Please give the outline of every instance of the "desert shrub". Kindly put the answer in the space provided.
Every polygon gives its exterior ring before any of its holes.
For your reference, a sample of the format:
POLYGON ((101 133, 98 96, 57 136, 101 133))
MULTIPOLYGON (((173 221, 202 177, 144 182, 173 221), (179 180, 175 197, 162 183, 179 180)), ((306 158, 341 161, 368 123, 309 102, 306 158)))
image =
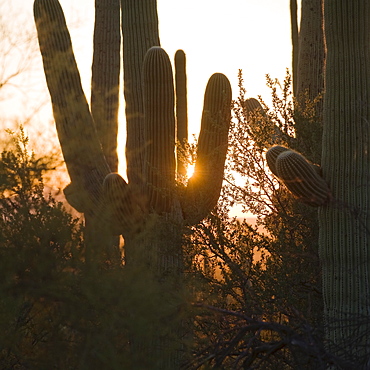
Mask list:
MULTIPOLYGON (((296 148, 302 138, 297 138, 295 129, 297 124, 310 127, 304 131, 313 138, 320 136, 320 118, 315 115, 314 102, 306 103, 304 110, 295 103, 291 89, 291 77, 288 72, 282 84, 267 75, 267 84, 271 90, 271 108, 260 98, 252 102, 255 110, 246 104, 246 96, 241 73, 239 77, 240 96, 234 103, 234 114, 229 141, 229 150, 225 183, 219 209, 207 220, 201 223, 194 229, 189 242, 192 246, 193 273, 199 277, 198 294, 195 306, 199 310, 196 317, 197 347, 194 351, 194 360, 189 368, 199 368, 272 369, 298 369, 325 368, 329 355, 325 352, 323 342, 321 276, 318 255, 318 230, 316 209, 299 203, 269 171, 265 158, 265 151, 275 144, 296 148), (252 225, 245 220, 229 219, 228 210, 238 204, 248 215, 254 215, 256 223, 252 225)), ((305 148, 311 160, 319 160, 319 145, 305 148)))

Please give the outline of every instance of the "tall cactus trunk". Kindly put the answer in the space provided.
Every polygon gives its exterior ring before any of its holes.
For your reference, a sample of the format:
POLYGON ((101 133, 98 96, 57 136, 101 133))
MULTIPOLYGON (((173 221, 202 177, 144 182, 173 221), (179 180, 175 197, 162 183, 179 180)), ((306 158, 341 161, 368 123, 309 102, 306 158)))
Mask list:
POLYGON ((315 163, 320 163, 321 153, 322 117, 322 107, 323 105, 321 97, 324 91, 325 49, 323 23, 323 0, 301 0, 301 17, 299 30, 298 31, 297 8, 297 0, 290 0, 291 25, 292 45, 293 53, 292 58, 293 80, 293 91, 295 99, 295 124, 296 140, 291 143, 294 147, 315 163), (315 120, 308 121, 306 117, 312 103, 315 102, 315 120))
POLYGON ((124 94, 126 106, 126 130, 127 134, 126 141, 127 176, 129 181, 133 184, 141 184, 143 180, 145 143, 144 138, 144 109, 142 95, 142 66, 145 55, 149 48, 153 46, 160 46, 158 26, 157 5, 157 0, 121 0, 122 8, 123 57, 124 81, 124 94))
POLYGON ((292 50, 292 66, 293 88, 293 94, 296 95, 297 85, 297 69, 298 65, 299 45, 299 41, 298 18, 298 11, 297 0, 290 0, 290 14, 291 28, 292 50))
MULTIPOLYGON (((298 42, 298 46, 293 44, 293 47, 297 54, 296 69, 296 73, 292 75, 296 77, 294 84, 296 87, 295 94, 298 98, 300 94, 308 92, 308 97, 312 100, 324 91, 324 75, 325 53, 323 23, 323 0, 302 0, 301 5, 301 17, 298 41, 296 36, 292 39, 298 42)), ((297 32, 292 33, 293 35, 297 32)))
POLYGON ((333 204, 319 208, 320 236, 320 255, 323 272, 323 291, 326 321, 328 325, 327 333, 330 349, 338 355, 347 356, 354 356, 357 362, 362 362, 365 366, 370 353, 370 187, 369 179, 370 163, 370 78, 370 0, 325 0, 325 29, 327 49, 326 82, 326 91, 324 105, 324 126, 322 163, 323 175, 332 190, 333 204))
POLYGON ((188 140, 188 125, 187 102, 187 88, 186 65, 186 56, 183 50, 177 50, 175 57, 175 75, 176 97, 176 117, 177 151, 177 173, 181 176, 186 176, 187 170, 187 164, 185 159, 186 147, 188 140))
MULTIPOLYGON (((120 16, 120 0, 95 0, 94 44, 92 65, 91 98, 91 114, 94 120, 97 132, 107 164, 112 172, 118 172, 117 136, 118 134, 118 120, 119 98, 121 37, 120 16)), ((111 263, 119 264, 121 260, 119 248, 119 237, 110 235, 109 231, 106 226, 101 228, 101 215, 91 217, 85 213, 85 220, 86 238, 90 246, 97 243, 95 250, 101 250, 103 245, 105 245, 105 259, 111 263)))
POLYGON ((119 90, 121 38, 120 15, 120 0, 95 0, 94 46, 92 70, 91 113, 94 119, 105 157, 112 172, 117 172, 118 168, 117 142, 118 126, 119 90))
POLYGON ((189 334, 184 330, 185 318, 181 313, 185 311, 184 292, 184 267, 182 249, 182 235, 184 231, 183 221, 179 212, 173 212, 162 216, 153 214, 147 219, 145 228, 140 234, 133 234, 125 238, 125 251, 127 258, 126 274, 133 282, 134 287, 138 281, 148 281, 149 287, 143 288, 152 290, 146 294, 145 289, 142 293, 142 300, 147 300, 155 291, 159 305, 151 306, 150 311, 140 318, 146 323, 145 328, 139 326, 133 329, 130 337, 133 368, 138 369, 179 369, 185 360, 186 352, 184 337, 189 334))

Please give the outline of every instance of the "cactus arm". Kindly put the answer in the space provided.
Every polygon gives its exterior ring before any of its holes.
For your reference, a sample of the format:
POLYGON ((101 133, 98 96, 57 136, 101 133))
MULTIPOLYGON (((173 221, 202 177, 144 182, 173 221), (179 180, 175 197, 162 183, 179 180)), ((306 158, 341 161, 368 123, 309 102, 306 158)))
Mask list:
POLYGON ((282 146, 277 145, 270 148, 266 154, 266 161, 271 172, 282 181, 282 182, 299 201, 312 206, 319 206, 327 203, 331 198, 331 192, 328 186, 322 176, 320 166, 311 163, 301 154, 282 146))
POLYGON ((94 46, 92 70, 91 112, 95 122, 98 134, 103 150, 105 157, 112 172, 116 172, 118 168, 117 143, 118 125, 119 88, 121 32, 120 21, 120 0, 95 0, 94 46))
POLYGON ((231 117, 231 102, 232 94, 229 80, 222 73, 216 73, 211 76, 208 82, 205 93, 201 127, 198 143, 197 157, 194 174, 189 180, 183 201, 182 206, 188 222, 196 222, 205 217, 216 205, 220 192, 222 186, 225 160, 227 151, 228 133, 231 117))
POLYGON ((247 117, 248 119, 248 115, 254 111, 257 110, 263 113, 263 109, 261 105, 257 99, 253 98, 249 98, 244 101, 244 105, 243 105, 247 113, 247 117))
POLYGON ((266 158, 267 164, 270 170, 274 175, 278 177, 278 175, 276 167, 276 160, 279 155, 283 152, 288 150, 290 149, 283 146, 276 145, 276 146, 271 147, 266 153, 266 158))
POLYGON ((89 200, 85 206, 85 212, 94 212, 101 196, 103 180, 110 170, 102 151, 96 132, 95 126, 82 88, 79 74, 73 52, 70 38, 61 6, 57 0, 36 0, 34 4, 34 14, 38 36, 48 88, 51 96, 53 111, 59 139, 70 177, 75 187, 86 193, 83 197, 89 200))
POLYGON ((188 140, 188 126, 187 103, 187 88, 186 65, 186 56, 183 50, 177 50, 175 54, 175 77, 176 99, 176 106, 177 150, 177 173, 182 176, 186 176, 187 166, 185 159, 186 144, 188 140))
POLYGON ((168 56, 162 48, 158 47, 152 47, 148 51, 145 57, 143 65, 143 95, 145 119, 145 169, 146 189, 148 196, 150 207, 154 209, 159 214, 170 211, 172 204, 172 198, 175 185, 175 127, 174 104, 174 91, 172 67, 168 56))
POLYGON ((140 184, 143 182, 144 150, 144 110, 142 96, 142 64, 146 53, 150 47, 160 45, 158 26, 158 19, 156 5, 156 0, 122 0, 122 17, 123 51, 124 85, 124 94, 126 106, 126 128, 127 132, 126 145, 127 176, 130 183, 135 184, 140 184))
POLYGON ((244 112, 248 122, 249 134, 253 140, 259 147, 264 149, 276 143, 283 141, 287 141, 290 139, 288 135, 282 131, 279 127, 271 122, 262 106, 258 100, 254 98, 248 98, 243 102, 243 106, 244 112))
POLYGON ((332 190, 334 198, 344 206, 335 207, 329 206, 319 208, 319 223, 320 227, 319 252, 323 268, 323 284, 324 312, 330 326, 327 332, 327 340, 333 344, 334 355, 337 347, 344 347, 351 355, 369 359, 370 340, 369 336, 370 288, 370 192, 369 179, 370 157, 370 104, 370 78, 370 35, 369 30, 370 2, 366 0, 325 0, 325 32, 327 48, 327 60, 325 86, 322 168, 324 177, 332 190))
POLYGON ((303 203, 313 206, 318 206, 326 204, 329 201, 331 193, 328 186, 325 181, 317 172, 312 164, 307 161, 301 154, 290 150, 285 150, 277 156, 275 166, 277 175, 291 192, 294 195, 303 203))
POLYGON ((298 58, 299 52, 299 39, 297 9, 297 0, 290 0, 290 13, 291 27, 292 49, 292 64, 293 86, 293 92, 295 95, 296 91, 297 71, 298 58))

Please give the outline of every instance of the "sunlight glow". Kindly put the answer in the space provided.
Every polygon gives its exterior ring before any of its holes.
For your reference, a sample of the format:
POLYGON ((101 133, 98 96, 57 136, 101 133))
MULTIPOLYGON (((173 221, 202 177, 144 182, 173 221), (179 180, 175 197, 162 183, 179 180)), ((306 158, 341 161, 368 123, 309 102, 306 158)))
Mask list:
POLYGON ((189 164, 187 168, 187 178, 189 179, 193 176, 195 168, 195 164, 189 164))
MULTIPOLYGON (((233 90, 233 99, 238 98, 238 69, 242 69, 248 97, 256 97, 260 94, 268 104, 270 93, 266 86, 265 73, 270 74, 272 78, 284 79, 286 67, 290 68, 292 60, 289 7, 289 0, 274 0, 254 1, 236 0, 229 2, 218 0, 189 0, 185 2, 178 0, 157 0, 161 43, 172 61, 177 49, 183 49, 186 55, 187 63, 189 141, 194 134, 197 138, 200 126, 205 87, 210 76, 216 72, 224 73, 230 80, 233 90)), ((25 0, 12 0, 10 3, 24 24, 31 29, 33 44, 35 51, 34 64, 27 74, 21 75, 16 85, 29 90, 29 94, 15 94, 0 101, 0 109, 11 117, 16 117, 20 121, 27 121, 22 117, 31 117, 29 126, 39 131, 37 138, 39 147, 46 143, 59 148, 54 125, 51 106, 36 38, 32 9, 32 1, 25 6, 25 0)), ((59 0, 63 8, 70 32, 76 59, 87 100, 90 100, 91 73, 94 21, 94 0, 59 0)), ((126 134, 123 93, 121 85, 120 120, 118 147, 120 160, 119 173, 126 178, 125 148, 126 134)), ((187 173, 188 179, 193 175, 194 166, 189 166, 187 173)), ((19 29, 19 23, 12 21, 9 26, 19 29)), ((0 122, 5 127, 9 122, 0 122)), ((58 183, 58 188, 66 185, 58 183)), ((30 132, 31 139, 34 135, 30 132)))

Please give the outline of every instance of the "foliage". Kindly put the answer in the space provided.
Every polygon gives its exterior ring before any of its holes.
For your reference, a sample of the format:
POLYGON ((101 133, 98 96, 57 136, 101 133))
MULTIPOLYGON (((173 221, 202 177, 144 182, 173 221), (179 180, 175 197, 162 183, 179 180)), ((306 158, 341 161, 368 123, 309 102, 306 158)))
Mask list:
MULTIPOLYGON (((260 108, 253 111, 247 110, 242 78, 240 73, 240 96, 234 106, 234 119, 231 130, 226 182, 219 211, 195 228, 191 239, 194 263, 192 272, 200 277, 204 285, 199 286, 196 306, 199 310, 196 323, 199 338, 192 367, 201 368, 207 364, 213 368, 284 369, 324 368, 331 357, 325 352, 322 337, 322 304, 320 270, 318 250, 317 215, 315 209, 295 201, 288 192, 271 174, 265 160, 265 151, 274 144, 295 146, 297 140, 295 136, 296 114, 297 109, 291 91, 291 78, 288 72, 283 85, 267 76, 267 83, 272 93, 272 109, 260 99, 260 108), (252 226, 246 222, 228 218, 228 209, 237 204, 242 205, 245 212, 256 214, 256 225, 252 226)), ((298 115, 314 125, 318 119, 312 109, 298 115)))
POLYGON ((63 209, 63 205, 44 193, 42 177, 51 167, 47 161, 36 157, 27 150, 28 139, 22 131, 15 137, 13 150, 2 151, 0 165, 1 190, 0 205, 1 219, 0 250, 2 265, 0 272, 0 327, 4 334, 0 341, 0 367, 9 369, 88 368, 126 369, 135 368, 162 369, 161 352, 148 354, 144 350, 152 345, 153 332, 172 338, 173 347, 165 350, 183 350, 189 343, 194 353, 182 369, 297 369, 326 368, 327 364, 344 364, 325 350, 323 336, 321 285, 317 248, 316 213, 309 207, 295 201, 267 170, 264 154, 269 145, 294 142, 295 111, 289 90, 290 78, 288 74, 283 86, 286 92, 282 98, 273 90, 273 112, 262 102, 263 110, 252 112, 245 111, 243 90, 234 108, 235 118, 232 127, 226 186, 217 211, 188 231, 185 249, 187 262, 186 282, 192 289, 193 308, 178 306, 179 298, 183 302, 191 299, 182 290, 174 291, 172 282, 157 282, 144 267, 103 265, 97 270, 85 265, 85 247, 82 235, 83 226, 63 209), (243 204, 245 210, 257 215, 257 225, 227 217, 229 208, 236 204, 243 204), (179 319, 189 335, 179 343, 171 329, 179 319), (169 313, 175 309, 178 313, 174 319, 169 313), (139 337, 143 341, 139 343, 131 339, 139 337))
POLYGON ((290 74, 281 85, 267 76, 267 83, 272 93, 272 109, 260 99, 260 103, 246 99, 241 74, 240 79, 241 94, 234 107, 235 118, 231 128, 227 178, 220 210, 194 230, 192 242, 198 247, 194 250, 195 272, 203 278, 204 286, 198 287, 196 326, 198 337, 193 359, 188 368, 245 369, 325 369, 329 367, 344 369, 360 368, 362 359, 357 358, 355 352, 350 352, 354 347, 361 348, 355 340, 333 344, 324 337, 325 331, 345 327, 355 335, 366 326, 368 321, 366 315, 353 317, 346 321, 324 321, 322 292, 321 269, 318 253, 318 222, 316 210, 297 201, 268 169, 264 153, 273 145, 284 145, 303 151, 315 163, 319 163, 321 146, 318 140, 322 132, 322 124, 314 106, 320 102, 320 97, 312 101, 306 99, 303 105, 292 98, 290 74), (230 220, 226 214, 230 206, 243 205, 245 212, 256 215, 256 226, 236 220, 230 220))
POLYGON ((37 349, 51 333, 46 331, 48 319, 52 317, 52 311, 56 309, 56 299, 61 283, 77 266, 74 266, 79 259, 82 251, 81 230, 77 220, 73 219, 51 195, 45 196, 43 192, 42 174, 48 169, 48 164, 27 151, 28 139, 21 128, 19 136, 13 135, 14 149, 1 152, 0 173, 1 184, 0 207, 1 218, 0 251, 2 264, 1 273, 1 315, 0 323, 3 334, 1 342, 1 363, 3 368, 19 367, 33 361, 32 356, 42 355, 37 349))
MULTIPOLYGON (((147 278, 145 271, 130 271, 121 266, 108 266, 96 271, 85 264, 85 247, 83 239, 83 225, 66 212, 62 204, 49 195, 45 195, 42 176, 49 167, 48 163, 29 152, 27 147, 28 139, 21 130, 19 135, 14 135, 14 148, 2 152, 0 163, 1 190, 0 203, 0 328, 2 335, 0 341, 0 368, 7 369, 89 369, 93 368, 116 369, 146 368, 161 369, 160 358, 146 357, 142 351, 133 351, 130 336, 140 333, 140 337, 150 341, 154 329, 159 333, 165 316, 169 322, 167 309, 161 304, 163 299, 170 299, 174 294, 161 295, 158 283, 147 278)), ((178 347, 174 341, 173 348, 178 347)))

